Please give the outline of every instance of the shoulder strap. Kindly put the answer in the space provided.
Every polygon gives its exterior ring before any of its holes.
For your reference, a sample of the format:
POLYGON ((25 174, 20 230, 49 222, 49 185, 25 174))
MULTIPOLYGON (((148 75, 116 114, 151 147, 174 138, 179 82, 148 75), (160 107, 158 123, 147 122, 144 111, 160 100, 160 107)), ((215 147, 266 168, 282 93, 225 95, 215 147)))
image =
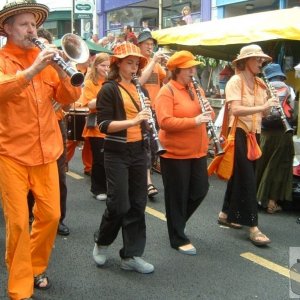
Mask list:
POLYGON ((126 88, 119 83, 116 84, 123 89, 129 96, 134 105, 138 112, 140 111, 140 107, 139 106, 132 96, 126 88))

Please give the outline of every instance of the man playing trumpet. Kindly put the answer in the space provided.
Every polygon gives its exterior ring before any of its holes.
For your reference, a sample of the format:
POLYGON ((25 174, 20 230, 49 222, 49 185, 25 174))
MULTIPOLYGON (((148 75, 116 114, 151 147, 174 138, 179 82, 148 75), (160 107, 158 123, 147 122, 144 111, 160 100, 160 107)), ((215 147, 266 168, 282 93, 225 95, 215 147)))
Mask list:
POLYGON ((81 89, 73 87, 65 72, 54 63, 53 58, 58 50, 51 48, 46 48, 41 51, 32 44, 31 37, 37 37, 37 29, 48 16, 48 7, 31 0, 18 1, 8 1, 0 12, 0 35, 7 37, 7 44, 0 50, 0 108, 1 112, 0 119, 0 187, 6 224, 6 262, 8 270, 8 292, 10 299, 29 299, 33 293, 33 288, 46 289, 50 287, 50 281, 45 274, 56 235, 60 214, 59 187, 57 164, 57 160, 63 151, 62 139, 55 112, 52 106, 52 98, 65 105, 78 99, 81 89), (34 220, 31 231, 29 232, 27 197, 29 189, 33 192, 36 203, 34 209, 34 220))

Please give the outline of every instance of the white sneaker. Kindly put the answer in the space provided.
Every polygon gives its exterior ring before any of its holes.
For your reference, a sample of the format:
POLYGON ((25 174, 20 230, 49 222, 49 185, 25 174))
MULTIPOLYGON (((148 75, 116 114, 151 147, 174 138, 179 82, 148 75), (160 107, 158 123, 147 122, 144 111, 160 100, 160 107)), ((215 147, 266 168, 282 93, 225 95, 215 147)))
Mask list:
POLYGON ((107 250, 108 246, 105 246, 97 245, 96 242, 93 251, 93 258, 94 260, 98 266, 103 266, 105 264, 107 257, 107 250))
POLYGON ((96 199, 100 201, 105 201, 107 199, 107 195, 105 194, 99 194, 95 196, 96 199))
POLYGON ((154 267, 152 264, 148 263, 141 258, 139 257, 135 257, 131 258, 123 259, 121 261, 121 269, 126 270, 131 270, 144 274, 152 273, 154 271, 154 267))

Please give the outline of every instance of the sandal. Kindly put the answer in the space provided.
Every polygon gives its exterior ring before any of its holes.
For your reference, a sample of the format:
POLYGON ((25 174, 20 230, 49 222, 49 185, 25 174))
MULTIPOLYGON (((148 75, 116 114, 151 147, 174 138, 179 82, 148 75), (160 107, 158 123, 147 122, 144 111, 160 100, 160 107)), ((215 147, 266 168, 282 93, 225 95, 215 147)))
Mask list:
POLYGON ((48 277, 45 273, 41 273, 41 274, 34 276, 34 287, 41 290, 46 290, 50 288, 51 286, 51 284, 48 277), (42 283, 45 283, 45 279, 47 283, 45 286, 41 286, 42 283))
POLYGON ((242 225, 235 223, 230 223, 226 220, 228 219, 223 217, 218 217, 218 224, 222 225, 223 226, 229 227, 235 229, 241 229, 242 227, 242 225))
POLYGON ((266 212, 270 214, 274 214, 274 213, 282 211, 282 207, 277 204, 270 206, 268 206, 266 211, 268 211, 266 212))
POLYGON ((151 198, 158 194, 158 190, 156 188, 153 184, 148 184, 147 188, 148 196, 149 197, 151 198))
POLYGON ((271 240, 259 230, 252 232, 250 232, 249 237, 249 238, 254 245, 257 246, 263 246, 268 244, 271 243, 271 240), (264 238, 264 240, 259 239, 261 238, 264 238))

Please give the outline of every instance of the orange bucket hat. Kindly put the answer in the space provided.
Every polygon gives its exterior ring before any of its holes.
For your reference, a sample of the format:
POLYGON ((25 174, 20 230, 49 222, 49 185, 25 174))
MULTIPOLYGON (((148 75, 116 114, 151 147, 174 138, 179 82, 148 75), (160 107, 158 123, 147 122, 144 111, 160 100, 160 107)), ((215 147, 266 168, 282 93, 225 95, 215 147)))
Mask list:
POLYGON ((32 13, 36 20, 36 24, 38 28, 46 19, 47 19, 49 11, 49 9, 46 5, 37 3, 36 2, 35 0, 7 0, 5 5, 4 5, 2 10, 0 12, 0 36, 6 36, 6 34, 4 30, 4 25, 7 19, 12 16, 24 13, 32 13))
POLYGON ((196 58, 191 52, 184 50, 177 52, 170 57, 166 65, 169 70, 172 71, 176 69, 177 68, 188 68, 201 64, 201 62, 195 60, 196 58))
POLYGON ((110 60, 111 64, 115 63, 117 61, 126 57, 131 56, 139 57, 140 59, 140 61, 139 68, 142 69, 145 67, 148 61, 146 57, 141 54, 140 48, 135 45, 134 44, 129 42, 125 42, 115 47, 113 53, 110 60))

